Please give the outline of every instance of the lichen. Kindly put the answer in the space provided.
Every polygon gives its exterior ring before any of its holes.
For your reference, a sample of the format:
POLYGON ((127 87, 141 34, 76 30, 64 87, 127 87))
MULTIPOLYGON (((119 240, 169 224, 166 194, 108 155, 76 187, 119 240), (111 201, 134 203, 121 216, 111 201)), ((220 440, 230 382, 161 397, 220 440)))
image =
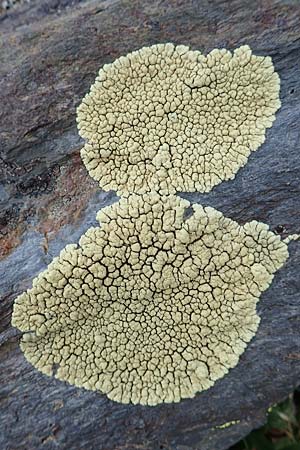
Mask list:
POLYGON ((270 284, 276 271, 281 267, 288 257, 288 246, 268 229, 267 225, 254 221, 241 226, 212 208, 194 204, 175 196, 162 196, 153 193, 141 195, 134 194, 100 211, 97 217, 101 226, 90 228, 81 238, 78 245, 68 245, 33 282, 33 287, 15 300, 12 324, 24 332, 21 347, 28 361, 45 374, 50 375, 57 369, 55 376, 72 384, 105 393, 113 400, 126 403, 154 405, 163 402, 178 402, 208 388, 237 364, 240 356, 255 333, 260 321, 255 308, 260 295, 270 284))
POLYGON ((242 46, 232 53, 224 49, 215 49, 206 56, 183 45, 175 46, 169 43, 142 48, 103 66, 90 90, 79 107, 77 121, 80 134, 86 141, 81 153, 83 161, 92 177, 99 182, 100 187, 106 190, 115 189, 119 195, 128 192, 142 193, 157 189, 163 194, 179 192, 207 192, 224 180, 233 179, 239 168, 245 165, 250 154, 264 142, 266 129, 271 126, 275 118, 274 114, 280 106, 279 93, 279 78, 274 68, 270 57, 254 56, 248 46, 242 46))
POLYGON ((238 424, 240 423, 240 420, 234 420, 232 421, 231 421, 224 423, 220 425, 218 425, 214 428, 219 429, 225 429, 238 424))

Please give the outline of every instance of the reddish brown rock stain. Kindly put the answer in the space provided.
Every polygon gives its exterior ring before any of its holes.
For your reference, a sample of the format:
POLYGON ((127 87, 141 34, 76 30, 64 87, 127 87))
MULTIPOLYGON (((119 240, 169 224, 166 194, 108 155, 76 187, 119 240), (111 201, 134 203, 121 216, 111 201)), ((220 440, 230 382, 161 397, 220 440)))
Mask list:
POLYGON ((33 230, 39 232, 44 235, 43 250, 47 253, 49 241, 54 238, 61 227, 69 223, 74 223, 79 219, 89 200, 97 189, 97 184, 88 175, 81 161, 79 151, 72 155, 67 163, 60 166, 57 177, 55 181, 53 189, 49 192, 36 196, 28 196, 16 222, 10 221, 2 230, 2 237, 0 237, 0 260, 7 256, 21 243, 23 232, 33 230), (37 217, 38 223, 34 225, 31 222, 33 217, 37 217), (24 216, 28 218, 24 221, 24 216))

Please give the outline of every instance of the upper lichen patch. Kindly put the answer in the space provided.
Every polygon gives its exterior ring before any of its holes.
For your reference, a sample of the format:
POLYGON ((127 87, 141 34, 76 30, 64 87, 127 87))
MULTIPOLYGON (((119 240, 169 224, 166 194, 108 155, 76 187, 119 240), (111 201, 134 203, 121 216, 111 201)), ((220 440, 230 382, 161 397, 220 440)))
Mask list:
POLYGON ((212 208, 192 205, 193 215, 184 214, 190 203, 174 196, 143 195, 131 195, 100 211, 97 216, 102 226, 89 229, 81 238, 79 245, 69 245, 61 253, 33 282, 33 287, 15 300, 12 324, 25 332, 20 345, 27 359, 37 368, 48 375, 53 374, 53 366, 58 365, 56 377, 76 385, 106 393, 110 399, 125 403, 129 402, 153 405, 163 402, 175 402, 208 388, 238 362, 239 357, 255 333, 259 323, 256 306, 259 296, 271 283, 275 271, 279 269, 288 257, 287 245, 271 232, 266 225, 253 221, 241 226, 212 208))
POLYGON ((232 52, 216 49, 205 56, 184 46, 175 46, 169 43, 146 47, 118 59, 100 70, 95 82, 79 107, 77 117, 79 133, 87 141, 81 152, 82 158, 90 174, 104 190, 115 189, 119 194, 156 190, 162 193, 173 193, 180 191, 206 192, 224 180, 232 179, 240 167, 244 166, 250 153, 255 150, 264 142, 266 128, 271 127, 276 110, 280 107, 279 94, 279 78, 276 74, 270 57, 254 56, 248 46, 243 46, 232 52))

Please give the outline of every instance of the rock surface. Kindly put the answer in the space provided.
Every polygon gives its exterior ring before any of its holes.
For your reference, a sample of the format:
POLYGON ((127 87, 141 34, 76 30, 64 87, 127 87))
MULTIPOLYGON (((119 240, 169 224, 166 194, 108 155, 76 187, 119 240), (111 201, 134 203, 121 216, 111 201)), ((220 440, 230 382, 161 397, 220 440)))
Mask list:
POLYGON ((67 243, 77 242, 81 234, 95 222, 96 210, 117 200, 113 192, 100 192, 83 167, 78 153, 82 143, 75 126, 75 109, 88 89, 101 65, 142 46, 169 41, 188 45, 205 53, 216 47, 225 47, 231 50, 243 44, 249 44, 256 54, 270 55, 281 78, 281 108, 263 146, 251 156, 245 168, 241 169, 234 181, 222 183, 209 194, 181 194, 185 198, 215 207, 241 224, 252 219, 263 221, 282 236, 300 232, 300 192, 299 181, 300 159, 300 81, 299 77, 300 45, 300 4, 295 0, 242 1, 188 1, 104 0, 33 0, 29 2, 16 2, 14 8, 0 10, 0 251, 0 448, 4 450, 54 449, 125 450, 141 449, 158 450, 223 450, 264 422, 267 407, 284 398, 300 381, 300 281, 299 277, 300 247, 298 242, 290 243, 290 257, 286 265, 278 272, 270 289, 262 295, 259 310, 262 320, 258 333, 242 356, 238 366, 206 392, 179 403, 154 407, 128 406, 111 402, 103 395, 79 389, 40 374, 24 358, 18 346, 19 333, 9 325, 14 297, 31 285, 32 280, 67 243), (238 422, 224 429, 219 426, 231 421, 238 422))

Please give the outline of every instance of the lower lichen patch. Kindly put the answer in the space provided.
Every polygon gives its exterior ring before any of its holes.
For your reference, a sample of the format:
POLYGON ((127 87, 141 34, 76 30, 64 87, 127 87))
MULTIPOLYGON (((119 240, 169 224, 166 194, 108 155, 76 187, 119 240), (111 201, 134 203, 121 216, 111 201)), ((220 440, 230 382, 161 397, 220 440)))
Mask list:
POLYGON ((238 359, 257 330, 259 318, 256 312, 256 304, 262 291, 268 288, 276 272, 288 258, 288 246, 268 229, 267 225, 254 221, 241 226, 212 208, 192 205, 193 213, 186 214, 189 202, 174 196, 160 196, 156 194, 130 196, 100 211, 97 216, 102 226, 91 228, 81 237, 79 245, 68 245, 46 270, 33 281, 33 287, 16 299, 13 316, 13 325, 26 332, 22 338, 21 347, 27 359, 42 372, 60 379, 76 385, 106 393, 110 399, 124 403, 128 402, 153 405, 163 402, 178 402, 208 388, 238 363, 238 359))

